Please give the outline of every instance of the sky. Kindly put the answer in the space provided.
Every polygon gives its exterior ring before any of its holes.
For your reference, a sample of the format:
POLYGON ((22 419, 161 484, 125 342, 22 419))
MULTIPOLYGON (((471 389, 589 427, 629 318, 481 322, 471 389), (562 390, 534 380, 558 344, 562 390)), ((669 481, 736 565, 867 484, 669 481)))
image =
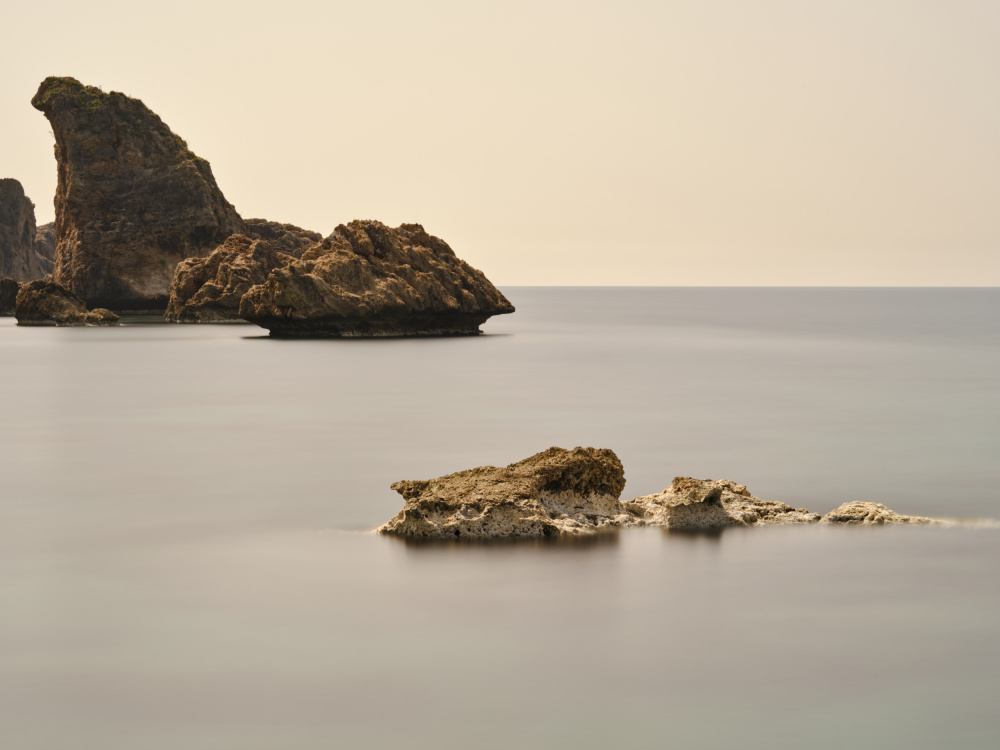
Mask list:
POLYGON ((288 222, 325 234, 352 218, 421 223, 499 285, 999 286, 1000 279, 1000 3, 995 0, 656 0, 503 2, 367 0, 196 1, 149 4, 111 0, 57 2, 5 3, 0 54, 0 177, 18 178, 35 204, 39 223, 52 220, 56 172, 49 124, 28 102, 45 76, 61 74, 140 98, 213 167, 219 186, 242 215, 288 222))

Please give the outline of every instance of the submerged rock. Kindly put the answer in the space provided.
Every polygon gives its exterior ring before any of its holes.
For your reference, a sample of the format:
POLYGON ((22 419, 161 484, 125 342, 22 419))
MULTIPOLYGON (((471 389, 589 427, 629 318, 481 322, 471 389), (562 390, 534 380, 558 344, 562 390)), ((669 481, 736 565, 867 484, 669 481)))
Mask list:
POLYGON ((819 522, 820 515, 778 502, 761 500, 750 493, 745 486, 728 480, 700 480, 687 477, 676 477, 670 487, 659 493, 633 499, 624 504, 627 509, 648 524, 680 530, 704 530, 724 528, 730 526, 780 525, 819 522))
POLYGON ((375 221, 355 221, 339 226, 328 238, 303 254, 302 259, 272 272, 265 283, 252 287, 241 300, 239 316, 270 330, 272 336, 474 335, 490 316, 514 312, 514 308, 484 275, 457 257, 445 242, 426 233, 420 225, 406 223, 394 229, 375 221))
POLYGON ((938 524, 943 522, 931 518, 901 515, 879 503, 854 501, 845 503, 822 517, 822 522, 828 524, 863 525, 906 524, 938 524))
POLYGON ((253 239, 265 240, 278 252, 289 255, 296 259, 301 257, 305 252, 322 241, 322 235, 290 224, 283 224, 262 219, 245 219, 246 234, 253 239))
POLYGON ((98 308, 88 312, 86 305, 83 300, 57 283, 41 279, 24 284, 17 293, 15 313, 18 325, 27 326, 107 326, 119 324, 119 317, 108 309, 98 308))
POLYGON ((165 317, 167 321, 183 323, 228 322, 243 322, 238 313, 241 297, 253 286, 264 282, 271 271, 293 261, 292 257, 275 251, 269 243, 263 240, 253 240, 245 235, 232 235, 206 258, 189 258, 178 263, 170 290, 170 298, 165 317))
POLYGON ((71 78, 50 77, 43 81, 31 104, 48 118, 56 139, 55 152, 58 169, 56 200, 56 244, 53 279, 89 304, 131 311, 163 311, 166 307, 175 265, 184 258, 206 255, 232 234, 245 231, 244 222, 220 191, 208 162, 196 156, 178 136, 140 101, 117 92, 107 93, 71 78))
POLYGON ((14 314, 16 303, 16 299, 20 286, 17 280, 10 278, 2 278, 0 281, 0 316, 10 316, 14 314))
POLYGON ((405 498, 404 508, 377 532, 419 539, 481 539, 543 537, 587 534, 635 524, 636 520, 618 500, 625 483, 623 466, 612 450, 579 447, 569 451, 554 447, 503 468, 485 466, 429 480, 396 482, 391 486, 405 498))
POLYGON ((20 181, 13 179, 5 178, 0 180, 0 277, 8 277, 20 282, 25 282, 40 278, 47 272, 35 252, 36 227, 34 205, 26 196, 20 181))

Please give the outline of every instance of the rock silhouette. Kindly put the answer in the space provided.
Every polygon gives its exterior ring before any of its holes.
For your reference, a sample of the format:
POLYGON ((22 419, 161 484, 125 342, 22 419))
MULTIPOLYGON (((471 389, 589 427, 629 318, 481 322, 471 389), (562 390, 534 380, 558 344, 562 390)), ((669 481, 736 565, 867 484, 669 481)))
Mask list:
POLYGON ((191 152, 186 143, 141 101, 116 92, 107 93, 71 78, 51 77, 42 82, 31 104, 47 116, 56 139, 55 152, 58 171, 53 279, 91 305, 99 305, 123 311, 161 311, 165 309, 175 265, 183 258, 206 255, 232 234, 245 231, 244 222, 219 189, 208 162, 191 152))
POLYGON ((393 229, 377 221, 365 220, 342 225, 318 245, 305 252, 300 260, 271 272, 265 282, 250 289, 241 301, 239 316, 270 330, 272 336, 345 336, 474 335, 490 316, 514 312, 513 306, 482 273, 458 258, 445 241, 427 234, 419 224, 405 224, 393 229))

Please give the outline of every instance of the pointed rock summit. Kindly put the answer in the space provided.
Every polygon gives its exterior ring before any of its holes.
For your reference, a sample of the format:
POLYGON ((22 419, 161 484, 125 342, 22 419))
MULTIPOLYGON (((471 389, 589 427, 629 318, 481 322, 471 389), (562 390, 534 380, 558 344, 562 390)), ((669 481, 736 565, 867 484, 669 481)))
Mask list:
POLYGON ((207 255, 231 235, 246 230, 244 222, 219 189, 208 162, 191 152, 186 143, 141 101, 117 92, 107 93, 69 77, 51 77, 44 80, 30 103, 48 118, 56 139, 55 151, 58 171, 53 279, 89 304, 121 311, 161 311, 165 309, 176 264, 184 258, 207 255))

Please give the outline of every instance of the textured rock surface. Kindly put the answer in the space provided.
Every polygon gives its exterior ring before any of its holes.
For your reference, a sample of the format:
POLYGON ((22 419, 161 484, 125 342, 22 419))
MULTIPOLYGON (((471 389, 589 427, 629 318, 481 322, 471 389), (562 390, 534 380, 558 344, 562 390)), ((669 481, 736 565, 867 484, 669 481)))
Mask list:
POLYGON ((265 282, 270 271, 293 261, 292 257, 275 251, 267 241, 253 240, 243 235, 233 235, 207 257, 185 259, 178 264, 170 291, 170 298, 165 317, 169 322, 191 323, 244 321, 238 316, 240 299, 252 286, 265 282))
POLYGON ((303 229, 290 224, 283 224, 262 219, 245 219, 246 235, 254 239, 266 240, 277 251, 298 258, 309 249, 323 241, 320 233, 303 229))
POLYGON ((406 224, 394 229, 375 221, 356 221, 340 226, 318 246, 304 253, 301 260, 272 272, 265 283, 255 286, 242 299, 239 316, 268 329, 276 336, 411 335, 466 335, 479 333, 479 326, 491 316, 515 311, 511 304, 482 273, 458 258, 445 242, 426 233, 420 225, 406 224))
POLYGON ((51 222, 37 227, 36 231, 34 247, 36 256, 38 258, 39 264, 45 274, 51 273, 54 268, 55 246, 55 223, 51 222))
POLYGON ((636 498, 625 503, 624 507, 648 524, 681 530, 702 530, 724 528, 728 526, 751 526, 755 525, 813 523, 820 520, 820 516, 803 509, 797 509, 780 502, 764 501, 750 494, 746 487, 729 480, 701 480, 685 477, 674 478, 671 486, 660 493, 636 498))
POLYGON ((164 311, 175 266, 183 258, 207 255, 230 235, 246 230, 241 218, 219 190, 208 162, 192 153, 184 142, 140 101, 117 92, 107 93, 69 78, 49 78, 43 81, 31 104, 45 114, 55 135, 58 182, 55 200, 56 215, 54 280, 89 303, 124 311, 164 311))
POLYGON ((5 178, 0 180, 0 277, 9 277, 21 282, 33 280, 45 276, 46 270, 39 261, 35 251, 36 226, 35 222, 34 205, 25 195, 21 184, 15 179, 5 178))
POLYGON ((901 524, 937 524, 941 522, 931 518, 901 515, 879 503, 854 501, 845 503, 822 517, 822 522, 831 524, 866 525, 901 524))
POLYGON ((590 534, 637 523, 618 500, 625 483, 623 466, 610 449, 578 448, 571 450, 552 448, 503 468, 485 466, 425 481, 400 481, 391 486, 405 498, 404 508, 377 532, 418 539, 490 539, 590 534))
POLYGON ((14 314, 17 294, 19 290, 20 285, 17 280, 10 278, 2 278, 0 281, 0 316, 10 316, 14 314))
POLYGON ((19 325, 30 326, 97 326, 116 325, 120 322, 118 316, 106 309, 100 308, 88 312, 86 305, 79 297, 63 287, 53 282, 44 280, 36 280, 23 285, 17 293, 15 315, 19 325))

